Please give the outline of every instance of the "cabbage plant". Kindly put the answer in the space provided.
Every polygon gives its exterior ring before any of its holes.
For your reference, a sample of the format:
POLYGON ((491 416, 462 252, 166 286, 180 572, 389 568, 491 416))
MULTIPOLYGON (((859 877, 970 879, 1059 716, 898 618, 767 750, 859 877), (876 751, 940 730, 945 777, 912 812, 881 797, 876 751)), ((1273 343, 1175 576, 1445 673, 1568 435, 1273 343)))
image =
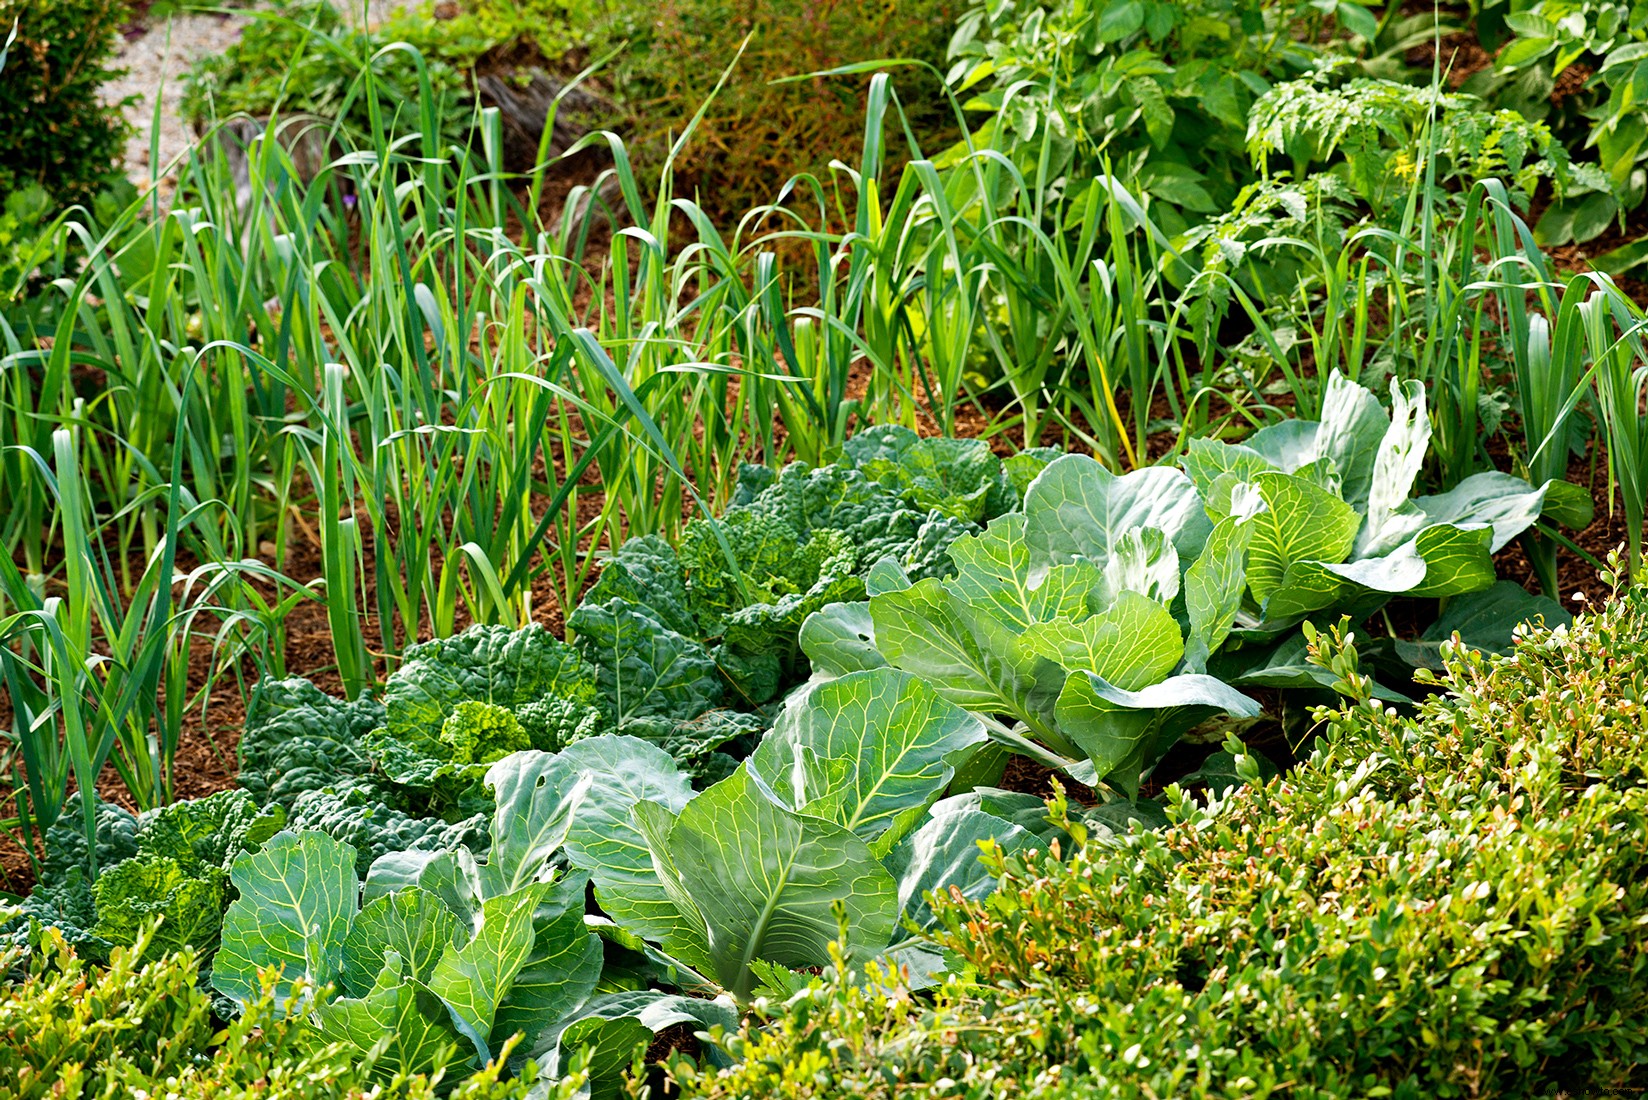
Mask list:
POLYGON ((1198 439, 1179 463, 1116 475, 1092 458, 1070 454, 1048 464, 1027 488, 1022 508, 951 544, 955 575, 912 582, 890 561, 870 573, 867 602, 831 605, 808 619, 799 638, 819 678, 887 665, 921 676, 947 699, 977 714, 999 742, 1078 778, 1134 799, 1151 768, 1186 731, 1217 714, 1250 719, 1260 708, 1231 681, 1263 684, 1304 620, 1363 620, 1397 595, 1451 599, 1493 588, 1493 554, 1545 514, 1559 514, 1573 499, 1553 482, 1537 487, 1505 473, 1479 473, 1443 495, 1411 497, 1431 434, 1422 386, 1393 381, 1390 414, 1370 391, 1335 372, 1327 384, 1322 421, 1288 420, 1236 444, 1198 439))

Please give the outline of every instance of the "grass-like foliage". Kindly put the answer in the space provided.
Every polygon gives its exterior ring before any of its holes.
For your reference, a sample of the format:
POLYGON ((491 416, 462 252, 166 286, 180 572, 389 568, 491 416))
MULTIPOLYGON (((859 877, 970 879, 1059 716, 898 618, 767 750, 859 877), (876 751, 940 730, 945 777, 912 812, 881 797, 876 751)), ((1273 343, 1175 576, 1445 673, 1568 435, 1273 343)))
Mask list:
MULTIPOLYGON (((982 902, 935 899, 944 943, 972 968, 972 977, 951 980, 933 1004, 827 975, 774 1013, 773 1027, 730 1040, 740 1066, 720 1072, 675 1066, 687 1096, 886 1097, 945 1079, 947 1096, 1261 1097, 1584 1096, 1640 1084, 1648 1037, 1648 977, 1640 934, 1648 913, 1648 754, 1641 735, 1640 701, 1648 665, 1648 594, 1639 589, 1563 628, 1529 631, 1509 658, 1451 652, 1444 680, 1448 692, 1408 719, 1365 699, 1323 716, 1326 734, 1311 761, 1278 780, 1238 787, 1221 799, 1174 798, 1168 829, 1087 843, 1065 861, 1050 853, 1001 857, 1002 890, 982 902)), ((1351 639, 1319 633, 1314 654, 1359 691, 1351 639)))

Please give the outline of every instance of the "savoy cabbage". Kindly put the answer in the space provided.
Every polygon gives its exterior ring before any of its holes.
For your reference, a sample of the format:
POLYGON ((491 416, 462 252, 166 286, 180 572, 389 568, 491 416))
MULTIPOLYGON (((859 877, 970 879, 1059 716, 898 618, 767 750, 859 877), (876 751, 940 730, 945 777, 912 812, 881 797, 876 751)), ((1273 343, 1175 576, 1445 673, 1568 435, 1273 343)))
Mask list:
MULTIPOLYGON (((701 641, 738 701, 749 707, 765 704, 806 676, 806 663, 796 639, 807 616, 829 604, 864 599, 866 575, 874 564, 889 559, 914 579, 952 573, 951 544, 989 519, 1016 508, 1027 481, 1051 456, 1039 451, 1003 463, 979 440, 923 439, 902 426, 868 429, 847 442, 841 461, 818 469, 796 462, 779 471, 746 465, 730 506, 716 522, 701 519, 688 523, 677 548, 654 536, 631 539, 613 556, 569 625, 579 636, 596 629, 611 634, 625 612, 646 617, 677 650, 701 641)), ((673 717, 691 718, 677 707, 673 717)))
POLYGON ((365 745, 381 773, 396 785, 429 797, 437 810, 457 806, 478 785, 487 765, 509 753, 529 748, 551 751, 599 731, 603 723, 595 670, 583 662, 577 652, 536 623, 520 630, 478 624, 459 634, 407 647, 403 664, 388 678, 383 694, 385 721, 367 735, 365 745))
POLYGON ((48 831, 45 861, 38 885, 8 932, 13 942, 26 942, 32 921, 57 926, 75 947, 92 958, 104 958, 112 947, 136 944, 147 926, 158 917, 164 918, 147 942, 146 957, 157 957, 186 947, 207 948, 214 944, 230 894, 228 867, 241 853, 254 851, 281 827, 285 815, 279 807, 262 811, 247 791, 223 791, 203 799, 182 801, 137 815, 101 800, 95 811, 98 877, 92 880, 85 835, 64 820, 48 831))

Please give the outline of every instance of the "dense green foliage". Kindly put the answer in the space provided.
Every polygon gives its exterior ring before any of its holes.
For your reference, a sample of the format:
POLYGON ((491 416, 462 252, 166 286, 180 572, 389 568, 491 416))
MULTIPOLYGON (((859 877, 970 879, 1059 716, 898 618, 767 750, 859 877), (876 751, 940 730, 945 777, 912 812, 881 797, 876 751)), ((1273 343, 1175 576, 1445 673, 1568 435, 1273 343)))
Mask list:
POLYGON ((269 11, 258 13, 235 44, 222 54, 203 57, 189 71, 182 111, 197 125, 242 114, 264 119, 277 111, 342 123, 360 132, 382 125, 398 131, 426 124, 420 93, 425 84, 433 95, 434 119, 446 141, 467 142, 474 119, 470 77, 482 59, 501 49, 516 57, 556 57, 576 43, 568 21, 568 0, 469 0, 437 15, 432 2, 397 10, 382 23, 363 30, 325 0, 284 0, 269 11), (369 61, 381 113, 376 119, 361 80, 369 61))
POLYGON ((359 876, 360 852, 318 830, 286 831, 237 859, 229 876, 238 895, 227 911, 211 980, 216 990, 244 1004, 258 997, 265 967, 278 969, 282 998, 295 982, 338 991, 302 1004, 324 1037, 368 1052, 391 1034, 383 1066, 405 1072, 466 1073, 492 1059, 512 1035, 543 1066, 564 1067, 583 1057, 599 1080, 612 1080, 661 1029, 684 1018, 730 1028, 740 1005, 758 989, 795 984, 798 972, 825 965, 842 926, 854 957, 890 959, 931 981, 946 963, 916 935, 933 921, 924 897, 934 891, 980 896, 993 881, 978 860, 980 840, 1017 850, 1046 835, 1034 797, 984 789, 944 795, 986 740, 984 726, 913 676, 877 668, 796 692, 748 761, 700 793, 668 753, 635 737, 606 735, 582 739, 559 752, 517 751, 487 768, 484 785, 493 797, 488 844, 384 852, 359 876), (600 911, 586 919, 585 895, 590 884, 600 911), (681 996, 725 991, 716 1001, 681 996))
POLYGON ((55 219, 56 199, 31 182, 6 199, 0 232, 0 572, 0 667, 18 832, 45 841, 37 886, 4 928, 20 1019, 76 982, 178 992, 175 1057, 206 1078, 151 1089, 134 1027, 40 1090, 237 1092, 242 1065, 291 1090, 341 1059, 344 1091, 656 1094, 667 1053, 688 1090, 733 1095, 1583 1095, 1642 1083, 1642 766, 1629 741, 1643 598, 1574 624, 1558 606, 1580 531, 1618 488, 1638 579, 1648 503, 1648 314, 1618 286, 1537 242, 1590 232, 1635 201, 1637 28, 1623 7, 1505 3, 1453 15, 1321 0, 993 2, 957 16, 946 4, 474 1, 355 26, 324 3, 259 11, 238 48, 197 67, 189 103, 196 122, 281 109, 308 138, 229 151, 245 120, 198 145, 163 202, 116 189, 55 219), (172 804, 178 745, 236 688, 247 703, 239 791, 172 804), (545 130, 570 153, 521 175, 523 127, 471 101, 522 94, 536 116, 559 85, 545 130), (893 51, 936 62, 949 40, 953 116, 930 67, 785 78, 893 51), (1504 40, 1495 72, 1450 87, 1448 49, 1504 40), (287 643, 303 602, 316 603, 331 651, 287 643), (615 95, 628 126, 574 137, 615 95), (1048 772, 1079 781, 1080 802, 1042 802, 1048 772), (1516 103, 1569 63, 1547 112, 1516 103))
MULTIPOLYGON (((657 164, 700 107, 706 108, 693 140, 676 160, 676 169, 710 212, 731 221, 753 206, 773 201, 786 180, 805 173, 816 181, 799 188, 804 206, 817 211, 833 187, 831 161, 855 146, 863 131, 865 76, 810 76, 881 59, 909 59, 939 69, 962 0, 905 0, 897 3, 836 0, 684 0, 661 5, 644 0, 610 0, 592 22, 590 53, 597 58, 621 47, 611 65, 610 80, 629 112, 633 141, 645 163, 657 164), (726 84, 716 88, 727 66, 732 66, 726 84)), ((903 117, 930 146, 954 126, 953 114, 934 71, 907 69, 899 80, 903 117)))
MULTIPOLYGON (((1601 172, 1579 192, 1553 204, 1539 225, 1542 239, 1552 244, 1593 239, 1641 204, 1645 193, 1644 142, 1648 135, 1648 119, 1636 89, 1648 40, 1648 10, 1638 3, 1533 1, 1485 3, 1473 29, 1480 43, 1495 54, 1493 65, 1473 75, 1466 86, 1535 121, 1549 126, 1571 148, 1593 150, 1601 172)), ((1640 250, 1629 250, 1611 266, 1624 267, 1639 256, 1640 250)))
POLYGON ((1155 216, 1170 234, 1184 231, 1193 218, 1227 210, 1252 175, 1243 150, 1252 106, 1274 83, 1307 73, 1333 43, 1376 37, 1376 16, 1354 0, 1323 3, 1210 0, 1174 4, 1155 0, 1084 0, 1063 4, 1016 0, 976 5, 961 21, 951 44, 951 83, 976 117, 978 145, 991 145, 1008 135, 1009 154, 1025 172, 1046 171, 1036 160, 1051 156, 1054 176, 1067 172, 1080 179, 1111 171, 1161 202, 1155 216))
MULTIPOLYGON (((862 599, 870 569, 887 558, 915 580, 951 572, 950 545, 980 523, 1017 506, 1019 493, 1008 474, 1033 458, 1003 463, 979 440, 920 440, 909 428, 871 428, 849 440, 839 461, 816 469, 797 462, 776 473, 767 467, 744 466, 729 507, 718 521, 696 520, 685 525, 678 550, 659 539, 630 540, 621 547, 568 623, 592 660, 613 634, 615 621, 646 617, 651 633, 670 632, 705 643, 742 706, 763 705, 807 675, 796 638, 806 617, 830 603, 862 599)), ((620 728, 633 719, 654 717, 626 703, 616 715, 620 728)), ((665 716, 689 720, 697 714, 678 712, 665 716)))
MULTIPOLYGON (((0 1096, 8 1100, 75 1100, 114 1096, 162 1095, 180 1100, 298 1100, 376 1096, 416 1100, 520 1100, 528 1090, 519 1078, 501 1084, 496 1066, 450 1090, 426 1075, 380 1075, 381 1058, 344 1044, 328 1044, 300 1019, 287 1018, 270 990, 260 989, 237 1019, 222 1028, 214 1017, 210 997, 197 986, 200 958, 192 949, 154 959, 146 933, 130 948, 117 949, 106 967, 89 965, 58 939, 32 955, 21 975, 0 985, 0 1096)), ((573 1096, 585 1076, 575 1070, 550 1098, 573 1096)), ((0 954, 0 971, 16 971, 17 954, 0 954)))
POLYGON ((105 959, 112 948, 133 945, 141 937, 155 956, 188 947, 208 950, 215 945, 223 913, 231 898, 228 868, 241 853, 255 850, 282 826, 285 811, 278 804, 262 811, 246 791, 224 791, 204 799, 182 802, 134 815, 111 803, 96 804, 97 841, 89 848, 77 823, 61 821, 46 833, 46 861, 39 883, 16 917, 6 922, 6 938, 15 943, 31 943, 41 922, 59 927, 68 942, 92 959, 105 959), (157 930, 143 934, 156 918, 164 918, 157 930))
POLYGON ((0 201, 32 183, 46 188, 56 206, 85 201, 118 175, 117 164, 126 130, 121 118, 107 110, 98 96, 99 86, 110 77, 116 36, 129 8, 126 0, 5 0, 0 3, 0 116, 8 120, 0 136, 0 201))
MULTIPOLYGON (((1309 762, 1283 778, 1262 782, 1250 756, 1235 765, 1248 783, 1206 803, 1181 793, 1170 800, 1167 829, 1087 840, 1064 860, 1049 852, 995 854, 1002 890, 985 900, 934 899, 943 945, 971 967, 926 1003, 881 983, 859 990, 839 967, 784 1004, 770 1005, 771 1026, 730 1039, 734 1069, 676 1068, 688 1097, 890 1097, 940 1084, 947 1096, 1575 1097, 1640 1086, 1647 1047, 1648 973, 1639 932, 1648 912, 1648 787, 1638 711, 1648 649, 1642 590, 1568 626, 1529 632, 1506 659, 1453 651, 1441 697, 1407 719, 1364 697, 1327 716, 1326 735, 1309 762)), ((1322 633, 1315 658, 1354 675, 1355 649, 1322 633)))
MULTIPOLYGON (((1002 742, 1091 783, 1102 780, 1129 797, 1182 733, 1218 712, 1251 718, 1259 708, 1228 684, 1309 687, 1315 678, 1299 671, 1297 625, 1308 619, 1367 618, 1395 596, 1464 597, 1492 589, 1494 553, 1567 498, 1553 485, 1535 487, 1501 472, 1474 475, 1448 493, 1410 499, 1431 431, 1418 385, 1393 386, 1389 415, 1371 392, 1335 374, 1328 380, 1323 422, 1293 419, 1232 444, 1196 439, 1176 470, 1164 464, 1117 477, 1092 458, 1071 455, 1053 461, 1030 483, 1020 511, 950 545, 956 576, 913 580, 890 567, 872 575, 868 606, 835 604, 804 629, 803 647, 822 675, 887 664, 924 677, 957 704, 989 715, 1002 742)), ((1513 621, 1557 606, 1528 598, 1521 609, 1495 605, 1513 621)))

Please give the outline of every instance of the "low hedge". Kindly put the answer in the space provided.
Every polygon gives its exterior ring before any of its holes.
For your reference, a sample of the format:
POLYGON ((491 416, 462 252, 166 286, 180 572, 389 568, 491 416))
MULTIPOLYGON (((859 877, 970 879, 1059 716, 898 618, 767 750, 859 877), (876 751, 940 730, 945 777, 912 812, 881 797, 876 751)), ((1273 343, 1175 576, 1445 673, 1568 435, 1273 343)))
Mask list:
POLYGON ((0 200, 33 184, 44 187, 58 206, 87 201, 116 178, 127 127, 119 111, 102 103, 98 88, 116 74, 113 61, 118 31, 129 14, 129 0, 0 0, 0 45, 5 47, 0 73, 0 189, 0 200))
MULTIPOLYGON (((142 963, 147 935, 133 948, 116 948, 107 967, 92 965, 76 956, 55 929, 44 929, 41 947, 24 962, 19 951, 0 952, 0 976, 11 970, 13 979, 0 984, 0 1100, 70 1100, 122 1097, 163 1097, 167 1100, 368 1100, 523 1100, 532 1084, 528 1077, 500 1081, 498 1067, 485 1069, 454 1089, 437 1079, 419 1075, 376 1078, 372 1059, 360 1060, 354 1046, 324 1043, 300 1017, 290 1019, 268 994, 227 1025, 215 1016, 212 1000, 200 987, 201 959, 192 949, 142 963)), ((556 1087, 539 1091, 544 1100, 569 1100, 586 1081, 576 1072, 556 1087)))
MULTIPOLYGON (((1450 654, 1444 695, 1410 719, 1366 701, 1324 716, 1323 737, 1310 762, 1279 780, 1239 788, 1222 800, 1173 795, 1168 829, 1084 845, 1066 861, 1051 853, 999 861, 1003 889, 984 903, 940 899, 945 945, 968 965, 931 999, 827 975, 772 1012, 771 1024, 725 1040, 739 1064, 716 1072, 679 1058, 671 1069, 686 1095, 723 1098, 944 1096, 965 1097, 1584 1097, 1648 1086, 1648 745, 1642 707, 1648 692, 1648 592, 1638 591, 1567 627, 1527 635, 1510 658, 1450 654)), ((1315 658, 1349 673, 1355 649, 1321 637, 1315 658)))

